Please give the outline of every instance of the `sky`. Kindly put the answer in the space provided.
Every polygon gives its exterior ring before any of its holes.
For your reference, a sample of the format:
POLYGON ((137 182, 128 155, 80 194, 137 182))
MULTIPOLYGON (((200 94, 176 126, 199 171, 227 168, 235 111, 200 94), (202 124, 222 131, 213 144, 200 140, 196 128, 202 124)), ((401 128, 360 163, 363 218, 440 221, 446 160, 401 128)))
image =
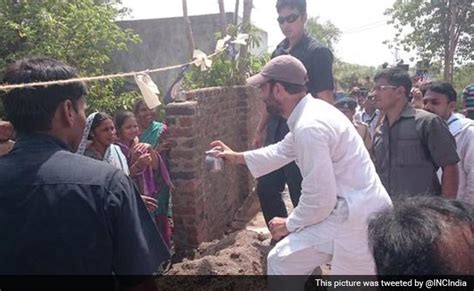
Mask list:
MULTIPOLYGON (((356 64, 372 66, 378 66, 385 62, 392 64, 395 62, 395 51, 388 48, 382 41, 393 39, 394 29, 385 22, 390 19, 382 14, 386 9, 392 6, 395 0, 307 0, 307 9, 309 18, 318 16, 321 21, 332 21, 342 32, 341 39, 335 46, 335 54, 343 61, 356 64)), ((131 17, 125 19, 141 19, 175 17, 182 16, 182 1, 178 0, 122 0, 124 6, 132 9, 131 17)), ((268 33, 268 46, 271 51, 284 38, 276 21, 277 13, 275 8, 276 0, 253 0, 254 8, 251 15, 252 23, 268 33)), ((219 13, 218 0, 187 0, 188 6, 188 15, 197 15, 219 13)), ((235 5, 235 0, 224 0, 226 12, 233 12, 235 5)), ((404 59, 405 63, 409 63, 409 55, 403 52, 398 52, 398 57, 404 59)), ((240 16, 242 13, 243 0, 240 0, 240 16)))

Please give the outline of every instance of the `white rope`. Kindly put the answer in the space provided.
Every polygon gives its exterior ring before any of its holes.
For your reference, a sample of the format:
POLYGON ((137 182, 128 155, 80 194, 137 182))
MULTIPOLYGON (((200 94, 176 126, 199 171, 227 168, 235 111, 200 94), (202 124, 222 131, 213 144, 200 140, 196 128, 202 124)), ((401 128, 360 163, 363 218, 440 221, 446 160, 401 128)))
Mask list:
MULTIPOLYGON (((134 76, 138 74, 147 74, 165 71, 183 67, 184 66, 199 63, 201 60, 194 60, 187 63, 149 70, 146 70, 135 72, 120 73, 105 75, 90 77, 84 77, 61 80, 48 81, 17 84, 4 85, 0 85, 0 91, 7 91, 15 89, 25 88, 30 87, 47 87, 53 85, 62 85, 77 82, 86 82, 117 78, 122 78, 127 77, 134 76)), ((223 49, 210 55, 206 58, 211 58, 223 52, 223 49)))

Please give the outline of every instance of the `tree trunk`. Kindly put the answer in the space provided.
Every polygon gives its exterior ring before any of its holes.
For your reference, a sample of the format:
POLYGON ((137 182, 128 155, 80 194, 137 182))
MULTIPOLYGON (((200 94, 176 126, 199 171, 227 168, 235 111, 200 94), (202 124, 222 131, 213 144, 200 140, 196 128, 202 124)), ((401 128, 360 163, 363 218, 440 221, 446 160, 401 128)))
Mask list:
MULTIPOLYGON (((253 7, 253 1, 251 0, 244 0, 243 12, 242 25, 242 32, 245 33, 250 33, 251 27, 251 21, 250 23, 251 17, 251 11, 253 7)), ((241 47, 240 56, 241 60, 246 60, 247 58, 249 45, 241 47)))
POLYGON ((240 5, 240 1, 238 0, 236 0, 235 5, 234 14, 234 18, 233 23, 236 27, 238 23, 238 14, 240 5))
MULTIPOLYGON (((248 55, 249 43, 245 46, 241 46, 239 59, 239 75, 242 83, 245 82, 246 73, 248 72, 248 63, 249 65, 248 55)), ((251 16, 251 11, 253 7, 252 0, 244 0, 243 9, 242 27, 241 31, 244 33, 249 33, 251 28, 251 24, 250 20, 251 16)))
POLYGON ((195 49, 195 45, 192 28, 191 23, 188 16, 187 7, 187 0, 182 0, 183 15, 185 23, 187 34, 189 49, 189 55, 191 60, 193 57, 193 53, 195 49))
POLYGON ((454 0, 450 0, 448 6, 448 13, 447 17, 449 22, 447 34, 447 41, 445 44, 444 69, 443 80, 451 84, 453 79, 454 59, 454 55, 457 43, 455 35, 456 20, 457 12, 457 6, 454 0))
POLYGON ((220 16, 220 21, 222 37, 224 37, 227 33, 227 23, 225 11, 224 0, 218 0, 220 16))

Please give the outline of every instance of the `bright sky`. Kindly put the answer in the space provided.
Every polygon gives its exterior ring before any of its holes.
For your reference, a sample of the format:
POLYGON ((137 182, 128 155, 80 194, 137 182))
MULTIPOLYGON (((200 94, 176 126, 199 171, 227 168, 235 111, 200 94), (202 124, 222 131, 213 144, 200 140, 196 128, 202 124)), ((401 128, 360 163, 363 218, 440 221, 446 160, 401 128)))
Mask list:
MULTIPOLYGON (((309 16, 319 16, 322 21, 330 20, 343 32, 340 40, 336 45, 336 55, 341 59, 346 62, 364 65, 377 66, 387 61, 391 64, 395 62, 395 51, 390 51, 387 46, 381 43, 385 40, 392 39, 394 33, 392 27, 386 24, 388 17, 384 16, 383 12, 392 5, 395 0, 307 0, 307 8, 309 16)), ((132 9, 132 19, 160 18, 182 16, 182 1, 178 0, 123 0, 123 5, 132 9)), ((275 7, 276 0, 253 0, 254 6, 251 18, 253 23, 268 33, 268 44, 271 51, 283 38, 276 20, 277 14, 275 7)), ((197 15, 219 13, 218 0, 188 0, 188 15, 197 15)), ((235 0, 224 0, 226 12, 233 12, 235 5, 235 0)), ((409 63, 408 56, 403 52, 399 52, 399 57, 403 58, 405 63, 409 63)), ((243 0, 240 0, 240 15, 242 14, 243 0)))

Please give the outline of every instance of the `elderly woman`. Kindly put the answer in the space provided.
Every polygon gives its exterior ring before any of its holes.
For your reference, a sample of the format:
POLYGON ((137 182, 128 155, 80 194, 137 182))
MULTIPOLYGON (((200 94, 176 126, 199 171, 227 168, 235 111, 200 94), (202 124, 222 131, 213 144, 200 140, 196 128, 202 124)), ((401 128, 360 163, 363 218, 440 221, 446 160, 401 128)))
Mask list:
POLYGON ((124 171, 129 176, 129 168, 125 157, 118 146, 113 145, 116 138, 116 132, 113 120, 108 114, 101 112, 96 112, 88 116, 82 139, 78 149, 77 153, 93 158, 97 160, 104 161, 124 171))
MULTIPOLYGON (((128 175, 130 175, 129 167, 126 159, 119 146, 113 144, 116 140, 116 129, 112 117, 105 113, 101 112, 97 112, 88 116, 81 143, 77 152, 78 153, 92 158, 98 160, 106 162, 125 172, 128 175)), ((149 211, 155 211, 158 206, 157 202, 154 198, 143 195, 141 195, 143 201, 149 211)), ((152 159, 149 155, 146 161, 150 164, 152 163, 152 159)))

